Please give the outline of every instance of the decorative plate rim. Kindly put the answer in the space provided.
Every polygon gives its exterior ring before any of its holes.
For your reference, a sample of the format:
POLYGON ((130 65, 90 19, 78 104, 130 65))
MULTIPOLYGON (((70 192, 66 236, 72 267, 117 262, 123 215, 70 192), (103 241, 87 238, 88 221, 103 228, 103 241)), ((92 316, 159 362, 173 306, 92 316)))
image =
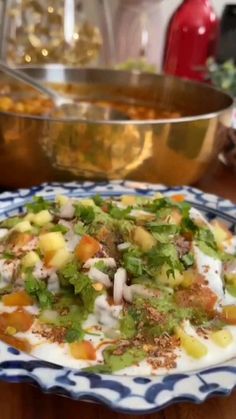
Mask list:
MULTIPOLYGON (((133 377, 90 373, 56 365, 36 358, 28 354, 23 353, 0 341, 0 380, 13 383, 28 382, 36 384, 45 392, 64 395, 76 400, 87 400, 99 402, 118 412, 133 414, 144 414, 156 412, 174 403, 181 402, 192 402, 198 404, 213 396, 230 394, 236 387, 236 357, 224 363, 194 372, 186 373, 175 373, 163 376, 133 377)), ((19 211, 21 207, 36 194, 50 198, 59 193, 66 193, 72 196, 87 196, 98 193, 105 195, 118 196, 124 194, 135 194, 150 195, 157 192, 163 192, 168 195, 175 193, 184 193, 189 201, 200 209, 209 210, 213 216, 219 216, 229 222, 235 227, 236 219, 236 205, 229 201, 188 186, 175 187, 171 188, 163 185, 120 180, 108 182, 73 182, 65 183, 55 182, 34 187, 30 189, 22 189, 12 192, 5 192, 0 195, 0 219, 13 215, 19 211)))

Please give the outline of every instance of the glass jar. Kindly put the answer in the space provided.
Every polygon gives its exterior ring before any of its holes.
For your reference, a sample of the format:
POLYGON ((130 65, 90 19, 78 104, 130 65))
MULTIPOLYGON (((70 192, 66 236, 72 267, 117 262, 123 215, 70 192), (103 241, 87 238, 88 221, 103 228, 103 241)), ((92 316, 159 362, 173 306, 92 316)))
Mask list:
MULTIPOLYGON (((162 58, 164 39, 164 33, 163 20, 161 4, 162 0, 118 0, 116 9, 113 2, 109 0, 104 0, 104 2, 110 10, 111 22, 110 26, 113 32, 113 49, 111 45, 110 51, 113 53, 108 59, 109 65, 117 65, 122 68, 129 68, 133 65, 142 69, 152 69, 156 71, 161 71, 162 58)), ((112 40, 112 35, 110 30, 109 40, 112 40)))
POLYGON ((101 24, 102 14, 101 4, 99 0, 51 0, 3 0, 3 14, 2 21, 4 24, 2 29, 1 46, 1 58, 11 64, 22 65, 28 64, 32 65, 37 64, 42 64, 57 63, 75 66, 92 65, 99 62, 101 58, 103 43, 101 31, 101 24))

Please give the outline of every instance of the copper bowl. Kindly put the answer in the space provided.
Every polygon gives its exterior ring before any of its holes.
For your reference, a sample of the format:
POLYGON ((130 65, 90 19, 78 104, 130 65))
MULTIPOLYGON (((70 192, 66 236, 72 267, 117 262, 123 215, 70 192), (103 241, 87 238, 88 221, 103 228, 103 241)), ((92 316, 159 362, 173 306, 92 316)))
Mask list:
MULTIPOLYGON (((79 98, 91 100, 107 100, 121 104, 123 101, 130 106, 141 104, 144 108, 160 110, 160 115, 172 115, 161 119, 117 121, 104 122, 100 121, 68 120, 46 116, 33 116, 9 112, 0 112, 0 157, 1 177, 0 186, 5 188, 26 187, 46 181, 68 181, 74 179, 116 179, 125 178, 153 182, 159 182, 171 185, 184 184, 192 184, 199 180, 216 157, 224 144, 226 128, 230 126, 233 102, 230 96, 207 85, 191 82, 168 76, 99 69, 78 69, 59 66, 26 68, 25 71, 43 81, 74 95, 79 98)), ((28 94, 27 88, 22 85, 16 85, 1 74, 0 85, 10 83, 10 95, 28 94)))

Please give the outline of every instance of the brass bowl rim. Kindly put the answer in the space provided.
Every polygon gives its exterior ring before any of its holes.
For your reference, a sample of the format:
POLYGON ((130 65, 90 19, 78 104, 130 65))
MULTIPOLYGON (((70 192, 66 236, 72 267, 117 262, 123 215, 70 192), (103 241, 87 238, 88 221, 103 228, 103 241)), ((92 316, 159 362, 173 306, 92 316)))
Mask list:
MULTIPOLYGON (((17 67, 23 70, 46 70, 56 71, 58 70, 66 72, 67 70, 71 71, 75 71, 83 73, 91 73, 98 74, 107 73, 107 76, 111 76, 115 73, 124 77, 144 77, 168 79, 184 84, 198 87, 202 90, 217 93, 223 98, 223 97, 228 100, 229 104, 221 109, 203 114, 174 118, 170 118, 137 120, 133 119, 127 120, 111 120, 107 121, 101 120, 94 120, 75 118, 74 117, 68 118, 62 118, 45 115, 32 115, 21 113, 10 112, 4 111, 0 111, 0 115, 9 116, 21 119, 34 120, 49 122, 78 123, 92 125, 112 125, 117 126, 121 125, 150 126, 156 126, 162 124, 172 124, 190 122, 202 120, 208 120, 219 116, 229 110, 233 108, 234 103, 234 99, 231 95, 216 87, 199 82, 173 76, 169 75, 148 73, 135 70, 136 71, 129 71, 109 69, 99 68, 84 68, 70 67, 58 64, 48 64, 43 66, 37 66, 33 65, 25 66, 19 66, 17 67)), ((9 94, 3 96, 13 96, 9 94)), ((58 84, 60 82, 56 81, 54 82, 58 84)))

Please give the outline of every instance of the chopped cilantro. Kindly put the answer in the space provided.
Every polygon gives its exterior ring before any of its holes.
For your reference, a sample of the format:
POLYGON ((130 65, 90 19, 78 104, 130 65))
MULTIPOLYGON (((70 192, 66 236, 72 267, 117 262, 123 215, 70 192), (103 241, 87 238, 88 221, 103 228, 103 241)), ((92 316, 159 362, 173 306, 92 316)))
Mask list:
POLYGON ((26 275, 25 282, 25 289, 27 293, 33 296, 38 300, 39 304, 42 309, 49 308, 51 308, 53 301, 54 298, 52 293, 48 290, 45 282, 36 278, 35 277, 30 270, 26 275))
POLYGON ((79 271, 79 266, 76 262, 72 262, 67 264, 65 268, 59 272, 59 277, 62 285, 64 286, 73 285, 75 294, 79 294, 80 297, 84 306, 88 312, 92 312, 94 307, 94 303, 96 298, 99 294, 93 287, 90 278, 84 274, 79 271))
POLYGON ((81 327, 80 324, 73 324, 73 327, 67 331, 66 336, 66 341, 69 343, 76 342, 74 341, 79 341, 83 340, 84 334, 84 332, 81 327))
POLYGON ((175 273, 175 269, 181 272, 185 269, 183 265, 179 259, 176 247, 174 244, 170 243, 160 243, 152 249, 147 253, 147 257, 148 263, 151 267, 156 267, 160 269, 165 264, 169 266, 168 274, 172 274, 174 277, 175 273))
POLYGON ((61 224, 58 224, 54 226, 49 230, 52 232, 61 232, 62 234, 66 234, 69 230, 68 228, 61 224))
POLYGON ((183 263, 186 269, 187 268, 188 268, 194 265, 195 261, 194 256, 192 253, 188 253, 181 257, 182 264, 183 263))
POLYGON ((75 214, 82 222, 86 224, 90 224, 94 221, 95 217, 95 212, 92 206, 87 206, 80 204, 76 204, 75 207, 75 214))
POLYGON ((21 218, 19 217, 12 217, 10 218, 9 218, 5 220, 4 220, 0 223, 0 227, 3 228, 11 229, 12 228, 16 226, 21 220, 21 218))
POLYGON ((197 243, 198 246, 201 251, 207 255, 215 259, 219 259, 220 258, 219 254, 217 250, 213 248, 203 241, 198 240, 197 243))
POLYGON ((123 263, 125 268, 128 272, 129 273, 135 276, 139 276, 143 274, 144 270, 143 262, 141 257, 141 253, 137 250, 136 249, 132 249, 127 252, 124 253, 123 258, 123 263))
POLYGON ((83 224, 84 223, 78 222, 79 223, 75 224, 74 228, 74 232, 77 234, 82 236, 83 235, 87 233, 87 229, 86 228, 83 224))
POLYGON ((163 225, 156 223, 153 222, 148 224, 148 228, 150 229, 153 234, 153 235, 159 242, 164 243, 169 242, 170 238, 170 236, 174 236, 179 233, 179 228, 177 225, 173 224, 163 224, 163 225))
POLYGON ((40 197, 36 196, 33 198, 33 202, 26 204, 26 207, 28 211, 36 214, 37 213, 43 210, 49 209, 52 208, 53 204, 52 202, 46 201, 43 197, 39 196, 40 197))
POLYGON ((102 205, 103 205, 105 201, 104 200, 101 196, 97 194, 98 195, 93 196, 92 198, 95 204, 96 205, 100 207, 102 207, 102 205))
POLYGON ((94 267, 104 273, 107 273, 109 270, 109 268, 103 260, 101 260, 97 261, 94 265, 94 267))
POLYGON ((112 372, 111 367, 107 365, 103 364, 98 364, 93 366, 92 366, 82 369, 83 373, 84 372, 99 374, 111 374, 112 372))
POLYGON ((110 205, 109 212, 110 216, 115 219, 119 220, 123 220, 127 218, 127 217, 129 218, 130 213, 132 209, 132 207, 128 207, 124 209, 120 208, 115 205, 110 205))
POLYGON ((16 257, 15 256, 12 252, 9 251, 5 251, 2 255, 3 258, 7 260, 12 260, 16 257))

